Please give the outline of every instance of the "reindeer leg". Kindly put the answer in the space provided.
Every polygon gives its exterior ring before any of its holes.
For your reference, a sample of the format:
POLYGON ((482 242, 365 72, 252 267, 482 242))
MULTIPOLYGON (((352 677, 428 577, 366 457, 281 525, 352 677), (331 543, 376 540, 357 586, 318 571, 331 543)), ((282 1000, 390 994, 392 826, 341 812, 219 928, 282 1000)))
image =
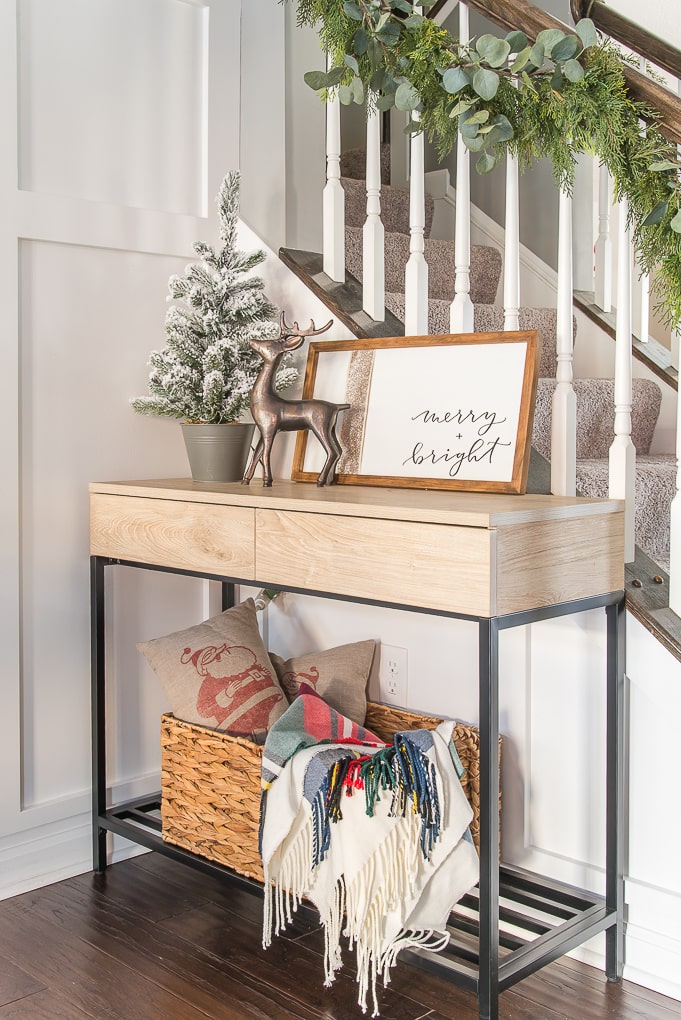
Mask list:
POLYGON ((327 438, 330 446, 333 451, 334 455, 333 461, 326 478, 326 485, 334 484, 336 480, 336 467, 342 455, 342 448, 336 434, 335 421, 330 424, 327 434, 327 438))
POLYGON ((262 462, 263 470, 263 487, 272 487, 272 477, 270 459, 274 436, 266 435, 263 440, 262 462))
POLYGON ((250 458, 243 477, 241 484, 248 485, 252 479, 257 465, 261 461, 263 446, 262 436, 260 436, 256 445, 251 451, 250 458))
POLYGON ((328 436, 328 430, 319 428, 315 423, 311 423, 311 429, 317 438, 327 454, 326 460, 320 473, 317 480, 317 485, 320 487, 330 483, 328 481, 329 474, 335 464, 337 457, 328 436))

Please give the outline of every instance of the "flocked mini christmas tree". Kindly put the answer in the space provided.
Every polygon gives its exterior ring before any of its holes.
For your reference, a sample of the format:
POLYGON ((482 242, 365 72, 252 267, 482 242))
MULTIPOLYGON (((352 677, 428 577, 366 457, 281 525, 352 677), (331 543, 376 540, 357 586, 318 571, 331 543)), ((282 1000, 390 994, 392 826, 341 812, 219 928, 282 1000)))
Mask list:
MULTIPOLYGON (((169 296, 174 302, 167 312, 165 324, 166 347, 150 355, 149 395, 134 399, 131 406, 142 414, 178 418, 187 422, 218 423, 237 421, 248 407, 249 393, 262 364, 261 357, 249 346, 249 339, 277 336, 276 310, 265 296, 263 281, 251 271, 266 258, 263 250, 245 253, 236 248, 240 177, 239 171, 232 171, 223 180, 218 197, 221 248, 215 249, 200 241, 192 245, 200 261, 188 265, 183 276, 175 275, 169 279, 169 296)), ((294 382, 298 374, 295 368, 284 364, 277 377, 277 388, 282 389, 294 382)))

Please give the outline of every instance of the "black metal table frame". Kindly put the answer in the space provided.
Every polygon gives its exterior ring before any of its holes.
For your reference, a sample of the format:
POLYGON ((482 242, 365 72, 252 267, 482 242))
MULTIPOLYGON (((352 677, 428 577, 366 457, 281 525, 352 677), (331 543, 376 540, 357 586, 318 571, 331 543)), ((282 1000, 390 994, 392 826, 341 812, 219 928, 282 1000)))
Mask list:
POLYGON ((618 591, 491 618, 332 593, 271 584, 267 580, 232 577, 99 556, 91 556, 91 636, 93 810, 93 870, 102 872, 107 866, 106 835, 108 831, 200 869, 257 890, 261 886, 216 863, 163 841, 159 816, 160 793, 107 807, 106 744, 105 567, 118 565, 220 581, 224 609, 234 604, 234 585, 241 584, 477 622, 479 635, 480 819, 480 875, 478 900, 466 900, 477 905, 478 922, 465 916, 450 919, 454 931, 477 937, 477 953, 452 941, 452 950, 443 955, 422 954, 415 962, 449 976, 477 992, 480 1020, 497 1020, 499 993, 603 930, 606 934, 606 976, 611 982, 621 979, 623 963, 623 832, 624 592, 618 591), (581 890, 499 863, 499 781, 498 758, 499 716, 499 633, 504 630, 598 608, 605 608, 607 633, 606 678, 606 834, 605 897, 581 890), (530 918, 513 909, 513 902, 532 912, 555 915, 557 925, 530 918), (500 934, 500 921, 528 928, 528 940, 508 932, 500 934), (509 907, 500 906, 500 894, 513 901, 509 907))

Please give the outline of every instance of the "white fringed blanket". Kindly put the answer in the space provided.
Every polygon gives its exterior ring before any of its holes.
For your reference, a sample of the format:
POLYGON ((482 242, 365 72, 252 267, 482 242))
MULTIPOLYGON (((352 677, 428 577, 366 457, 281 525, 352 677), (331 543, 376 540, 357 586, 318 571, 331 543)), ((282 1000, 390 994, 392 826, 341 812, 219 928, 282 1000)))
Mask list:
POLYGON ((467 829, 473 814, 459 783, 450 742, 453 722, 442 723, 436 731, 417 730, 396 735, 394 745, 387 745, 336 714, 312 692, 297 699, 272 729, 263 757, 263 808, 261 846, 265 877, 263 946, 284 928, 303 897, 316 905, 325 934, 325 986, 331 985, 341 964, 341 934, 356 954, 359 1005, 365 1013, 370 990, 374 1016, 378 1016, 376 985, 381 976, 385 985, 400 950, 416 946, 440 952, 448 942, 446 923, 451 908, 479 879, 478 857, 467 829))

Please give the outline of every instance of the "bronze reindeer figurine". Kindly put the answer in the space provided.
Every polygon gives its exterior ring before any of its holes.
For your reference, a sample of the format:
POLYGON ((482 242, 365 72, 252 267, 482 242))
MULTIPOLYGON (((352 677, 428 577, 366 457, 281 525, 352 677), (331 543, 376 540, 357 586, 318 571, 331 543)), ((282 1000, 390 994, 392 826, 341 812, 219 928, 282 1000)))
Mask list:
POLYGON ((319 486, 333 484, 335 480, 335 468, 342 452, 335 430, 337 415, 342 410, 348 408, 350 404, 336 404, 319 399, 287 400, 278 395, 274 386, 277 368, 284 354, 300 347, 305 337, 318 335, 331 327, 333 320, 317 330, 312 320, 308 329, 302 331, 295 321, 291 327, 285 323, 285 312, 280 315, 280 336, 273 339, 251 340, 250 345, 263 359, 264 364, 257 377, 250 395, 250 409, 260 435, 243 477, 243 484, 249 484, 259 462, 263 466, 263 486, 272 486, 272 476, 270 462, 272 447, 276 432, 309 430, 317 437, 326 452, 326 460, 317 480, 319 486))

